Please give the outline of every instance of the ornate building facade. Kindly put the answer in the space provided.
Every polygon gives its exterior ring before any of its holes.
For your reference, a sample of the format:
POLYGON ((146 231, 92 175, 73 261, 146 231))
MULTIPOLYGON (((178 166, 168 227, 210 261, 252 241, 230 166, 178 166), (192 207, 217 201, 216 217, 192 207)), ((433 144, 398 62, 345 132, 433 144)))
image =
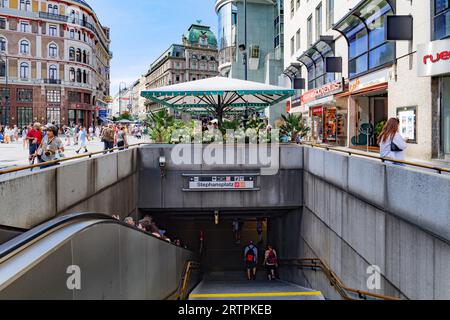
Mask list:
POLYGON ((83 0, 50 1, 38 0, 0 0, 0 124, 5 125, 13 125, 24 126, 36 121, 43 123, 72 124, 80 124, 89 125, 95 122, 99 110, 106 109, 110 94, 110 62, 113 54, 109 51, 110 41, 110 30, 102 25, 93 9, 83 0))
MULTIPOLYGON (((151 65, 149 70, 145 76, 146 80, 145 89, 151 89, 168 85, 214 77, 218 75, 218 55, 217 38, 208 26, 197 23, 190 26, 188 30, 182 38, 182 45, 178 44, 173 44, 156 60, 151 65)), ((148 104, 147 111, 158 109, 164 107, 156 104, 148 104)))

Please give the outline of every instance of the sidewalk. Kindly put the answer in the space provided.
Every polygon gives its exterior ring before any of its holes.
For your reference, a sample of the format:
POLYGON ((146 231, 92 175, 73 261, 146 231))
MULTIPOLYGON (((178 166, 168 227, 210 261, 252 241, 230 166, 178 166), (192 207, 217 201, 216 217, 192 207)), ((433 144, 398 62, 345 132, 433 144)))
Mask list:
MULTIPOLYGON (((24 149, 22 140, 9 144, 0 144, 0 170, 8 169, 16 167, 20 167, 29 165, 28 156, 29 158, 28 149, 24 149)), ((87 147, 90 152, 98 152, 103 150, 104 144, 97 138, 87 143, 87 147)), ((65 151, 64 153, 65 157, 69 157, 76 156, 76 150, 78 150, 79 146, 74 146, 73 143, 73 138, 71 146, 65 146, 65 151)), ((140 140, 133 137, 129 137, 129 144, 135 144, 141 142, 149 142, 149 140, 144 138, 140 140)), ((80 154, 85 151, 83 149, 80 154)), ((63 142, 65 142, 63 137, 63 142)))

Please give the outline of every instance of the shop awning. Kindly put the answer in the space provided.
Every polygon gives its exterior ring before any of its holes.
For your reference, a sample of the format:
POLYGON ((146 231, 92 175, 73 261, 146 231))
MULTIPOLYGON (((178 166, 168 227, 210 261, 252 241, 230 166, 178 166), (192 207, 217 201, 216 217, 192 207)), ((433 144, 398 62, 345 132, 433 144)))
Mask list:
POLYGON ((297 59, 301 63, 309 70, 311 67, 315 66, 317 60, 320 59, 325 60, 325 57, 330 56, 330 52, 334 56, 334 41, 333 36, 320 36, 318 41, 317 41, 297 59))
POLYGON ((333 26, 333 30, 334 30, 342 34, 349 43, 349 38, 350 38, 365 28, 369 32, 369 27, 372 22, 379 17, 390 11, 395 14, 394 0, 363 0, 352 9, 352 10, 333 26))
POLYGON ((315 100, 311 102, 304 104, 303 107, 309 108, 322 105, 329 104, 335 101, 335 96, 332 95, 330 96, 315 100))
POLYGON ((381 91, 387 91, 388 89, 388 83, 380 83, 382 84, 378 84, 371 86, 367 87, 363 89, 352 92, 347 92, 340 94, 335 95, 335 99, 340 98, 351 96, 359 96, 381 91))

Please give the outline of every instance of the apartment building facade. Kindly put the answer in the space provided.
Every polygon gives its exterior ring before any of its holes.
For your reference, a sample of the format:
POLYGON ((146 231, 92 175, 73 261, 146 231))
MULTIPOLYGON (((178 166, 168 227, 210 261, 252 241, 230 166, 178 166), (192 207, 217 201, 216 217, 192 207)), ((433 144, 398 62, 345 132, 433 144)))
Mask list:
POLYGON ((110 40, 110 30, 101 24, 96 14, 86 1, 78 0, 58 1, 30 0, 0 0, 0 124, 5 125, 17 125, 22 127, 33 122, 49 123, 53 122, 59 125, 80 124, 89 125, 95 122, 99 110, 106 109, 110 98, 110 62, 112 55, 109 50, 110 40))

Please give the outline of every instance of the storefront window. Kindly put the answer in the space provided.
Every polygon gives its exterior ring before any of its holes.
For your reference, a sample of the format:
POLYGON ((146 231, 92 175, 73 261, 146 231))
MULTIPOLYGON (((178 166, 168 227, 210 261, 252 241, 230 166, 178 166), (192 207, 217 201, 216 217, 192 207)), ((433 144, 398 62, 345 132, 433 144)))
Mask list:
POLYGON ((19 128, 22 128, 29 125, 33 123, 33 117, 32 108, 30 107, 18 107, 17 110, 17 124, 19 128))

